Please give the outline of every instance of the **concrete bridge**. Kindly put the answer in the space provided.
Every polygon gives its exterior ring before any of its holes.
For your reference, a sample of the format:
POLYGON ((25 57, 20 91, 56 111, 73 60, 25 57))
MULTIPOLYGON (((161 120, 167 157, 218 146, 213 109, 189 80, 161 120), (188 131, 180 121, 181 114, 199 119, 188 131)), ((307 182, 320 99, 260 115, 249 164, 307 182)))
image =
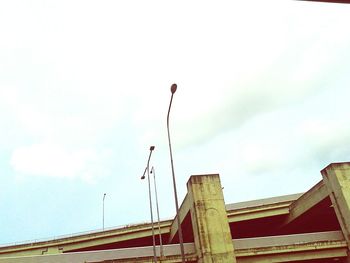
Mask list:
MULTIPOLYGON (((333 163, 321 171, 322 179, 308 191, 303 193, 225 205, 219 175, 215 174, 191 176, 187 184, 188 192, 182 203, 178 214, 184 234, 186 262, 323 262, 350 262, 348 255, 350 246, 350 163, 333 163)), ((16 263, 23 262, 87 262, 91 263, 114 262, 153 262, 152 232, 150 223, 145 223, 73 235, 49 240, 0 246, 0 262, 16 263)), ((157 255, 158 262, 181 262, 181 257, 178 236, 177 218, 161 221, 162 240, 164 245, 162 256, 159 245, 158 229, 156 229, 157 255)))

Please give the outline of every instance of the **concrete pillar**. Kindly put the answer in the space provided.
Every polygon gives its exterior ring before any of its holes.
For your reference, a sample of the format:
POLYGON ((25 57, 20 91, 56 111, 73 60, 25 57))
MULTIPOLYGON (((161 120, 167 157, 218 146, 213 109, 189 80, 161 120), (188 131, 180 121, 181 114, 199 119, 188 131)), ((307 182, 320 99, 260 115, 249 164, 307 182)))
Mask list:
POLYGON ((220 179, 218 174, 214 174, 210 175, 205 175, 191 176, 187 184, 188 192, 188 197, 190 198, 191 206, 190 210, 193 228, 194 239, 199 263, 234 263, 236 262, 228 220, 224 200, 220 179))
MULTIPOLYGON (((330 198, 336 214, 339 223, 345 239, 346 239, 348 247, 348 255, 350 255, 349 250, 350 252, 350 161, 345 163, 333 163, 329 165, 321 171, 322 176, 325 183, 328 189, 330 198)), ((349 256, 347 262, 349 262, 349 256)))

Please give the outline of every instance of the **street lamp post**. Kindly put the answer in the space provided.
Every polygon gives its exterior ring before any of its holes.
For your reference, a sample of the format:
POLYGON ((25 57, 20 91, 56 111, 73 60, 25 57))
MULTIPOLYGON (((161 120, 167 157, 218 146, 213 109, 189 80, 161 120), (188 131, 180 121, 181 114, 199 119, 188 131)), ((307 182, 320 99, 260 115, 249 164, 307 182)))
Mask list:
POLYGON ((157 262, 156 247, 154 231, 153 213, 152 208, 151 188, 150 182, 149 169, 149 164, 152 153, 155 147, 156 146, 151 146, 146 168, 141 178, 142 180, 145 179, 146 170, 147 172, 148 186, 149 194, 150 211, 151 217, 152 236, 153 242, 153 248, 154 262, 157 262))
POLYGON ((163 256, 163 250, 162 237, 160 223, 159 208, 158 203, 157 192, 156 181, 155 170, 153 166, 152 167, 150 173, 152 174, 153 172, 154 185, 155 191, 156 205, 158 221, 159 240, 160 244, 160 253, 161 259, 163 256))
POLYGON ((185 263, 185 258, 183 240, 182 230, 181 226, 181 222, 179 216, 179 208, 177 195, 176 184, 174 168, 171 144, 169 126, 169 116, 173 98, 173 96, 177 89, 177 85, 176 84, 172 84, 171 89, 171 96, 167 117, 167 125, 168 139, 170 155, 172 172, 173 186, 174 190, 174 194, 176 210, 176 214, 178 226, 178 233, 180 245, 181 255, 182 259, 182 263, 185 263))
POLYGON ((104 193, 103 198, 103 219, 102 217, 103 225, 103 231, 104 229, 104 204, 106 193, 104 193))

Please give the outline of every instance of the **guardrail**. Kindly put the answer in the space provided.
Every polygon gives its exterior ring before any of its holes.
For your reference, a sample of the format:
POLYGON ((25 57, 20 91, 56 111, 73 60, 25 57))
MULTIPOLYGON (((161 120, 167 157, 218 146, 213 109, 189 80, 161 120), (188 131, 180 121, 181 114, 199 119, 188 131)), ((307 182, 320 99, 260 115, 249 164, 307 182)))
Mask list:
MULTIPOLYGON (((70 234, 60 235, 37 239, 27 240, 16 242, 12 242, 8 243, 0 244, 0 248, 2 248, 12 246, 16 246, 32 244, 44 242, 48 242, 53 241, 75 237, 83 236, 87 235, 92 236, 98 236, 93 234, 100 234, 104 232, 107 232, 115 230, 126 229, 132 227, 140 226, 145 225, 149 225, 152 223, 150 222, 140 222, 142 223, 138 223, 123 225, 98 229, 95 230, 83 231, 70 234)), ((165 220, 161 220, 161 222, 172 220, 173 219, 163 219, 165 220)))

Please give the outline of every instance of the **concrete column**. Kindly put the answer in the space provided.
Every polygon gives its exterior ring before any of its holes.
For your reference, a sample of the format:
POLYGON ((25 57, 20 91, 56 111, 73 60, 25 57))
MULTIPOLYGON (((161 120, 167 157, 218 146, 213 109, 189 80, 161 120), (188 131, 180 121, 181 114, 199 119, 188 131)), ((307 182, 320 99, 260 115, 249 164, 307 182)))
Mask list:
MULTIPOLYGON (((325 183, 328 189, 330 198, 343 233, 348 245, 348 255, 350 250, 350 161, 345 163, 333 163, 329 165, 321 171, 322 176, 325 183)), ((348 262, 350 262, 348 257, 348 262)))
POLYGON ((214 174, 210 175, 205 175, 191 176, 187 184, 188 192, 188 197, 190 198, 191 206, 190 210, 193 228, 194 239, 199 263, 234 263, 236 262, 228 220, 226 211, 220 179, 218 174, 214 174))

